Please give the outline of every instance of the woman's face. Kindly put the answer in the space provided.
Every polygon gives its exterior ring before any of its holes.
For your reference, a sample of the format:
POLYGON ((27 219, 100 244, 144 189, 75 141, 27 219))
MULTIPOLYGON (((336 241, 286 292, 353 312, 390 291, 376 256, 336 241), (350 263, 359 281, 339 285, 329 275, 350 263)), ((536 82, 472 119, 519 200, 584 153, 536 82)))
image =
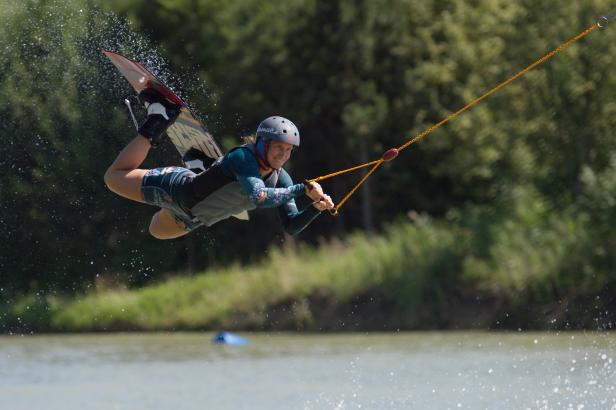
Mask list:
POLYGON ((267 160, 272 167, 276 169, 280 169, 284 164, 289 159, 294 146, 291 144, 279 141, 273 140, 269 144, 267 152, 267 160))

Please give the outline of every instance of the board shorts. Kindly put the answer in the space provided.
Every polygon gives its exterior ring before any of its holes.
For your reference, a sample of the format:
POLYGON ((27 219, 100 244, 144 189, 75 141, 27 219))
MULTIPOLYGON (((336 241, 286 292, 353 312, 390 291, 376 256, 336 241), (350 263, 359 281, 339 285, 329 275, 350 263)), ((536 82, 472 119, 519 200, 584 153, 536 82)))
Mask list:
POLYGON ((141 190, 145 203, 162 208, 170 210, 176 220, 184 224, 187 232, 191 231, 202 225, 202 222, 192 216, 182 205, 185 184, 197 175, 190 170, 185 168, 174 166, 149 169, 142 180, 141 190))

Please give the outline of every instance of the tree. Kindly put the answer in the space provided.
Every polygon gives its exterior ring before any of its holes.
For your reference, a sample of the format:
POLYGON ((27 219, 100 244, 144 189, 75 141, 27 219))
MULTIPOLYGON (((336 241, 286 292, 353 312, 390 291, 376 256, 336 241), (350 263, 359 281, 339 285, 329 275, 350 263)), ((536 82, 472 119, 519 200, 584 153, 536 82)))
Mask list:
POLYGON ((120 104, 120 97, 126 90, 111 65, 102 58, 100 47, 135 49, 136 37, 116 37, 116 32, 129 32, 126 23, 109 14, 88 6, 86 1, 74 0, 69 2, 41 1, 8 2, 3 2, 0 18, 3 27, 0 84, 0 120, 3 138, 0 150, 4 172, 0 177, 0 196, 4 211, 1 218, 0 287, 21 291, 47 289, 74 291, 92 284, 98 275, 134 275, 133 280, 138 283, 148 276, 177 265, 176 257, 182 246, 160 243, 150 247, 139 243, 146 237, 147 217, 140 207, 117 198, 105 188, 102 176, 119 149, 135 133, 120 104), (143 258, 144 253, 151 255, 168 253, 167 258, 143 258))

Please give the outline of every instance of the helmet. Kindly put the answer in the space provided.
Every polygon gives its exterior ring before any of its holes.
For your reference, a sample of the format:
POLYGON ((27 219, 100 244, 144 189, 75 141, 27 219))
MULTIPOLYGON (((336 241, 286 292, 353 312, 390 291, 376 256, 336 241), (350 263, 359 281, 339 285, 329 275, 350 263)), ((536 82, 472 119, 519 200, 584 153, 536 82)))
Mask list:
POLYGON ((256 132, 256 137, 266 141, 275 140, 291 144, 297 147, 300 145, 300 137, 298 128, 293 122, 283 117, 277 116, 271 116, 262 121, 259 125, 256 132))

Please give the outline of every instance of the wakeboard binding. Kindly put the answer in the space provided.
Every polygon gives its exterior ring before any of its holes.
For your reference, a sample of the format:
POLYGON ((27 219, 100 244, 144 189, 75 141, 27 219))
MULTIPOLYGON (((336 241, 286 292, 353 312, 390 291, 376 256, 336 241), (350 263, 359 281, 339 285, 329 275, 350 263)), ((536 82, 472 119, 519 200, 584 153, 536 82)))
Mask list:
POLYGON ((203 172, 211 166, 215 161, 215 160, 211 158, 206 155, 201 151, 195 148, 191 148, 182 156, 182 160, 186 167, 197 174, 203 172))
POLYGON ((147 117, 141 124, 138 129, 139 134, 148 139, 153 147, 157 147, 160 143, 164 134, 169 127, 173 124, 180 114, 182 105, 171 101, 163 95, 153 88, 144 88, 138 95, 138 99, 147 108, 147 117))

